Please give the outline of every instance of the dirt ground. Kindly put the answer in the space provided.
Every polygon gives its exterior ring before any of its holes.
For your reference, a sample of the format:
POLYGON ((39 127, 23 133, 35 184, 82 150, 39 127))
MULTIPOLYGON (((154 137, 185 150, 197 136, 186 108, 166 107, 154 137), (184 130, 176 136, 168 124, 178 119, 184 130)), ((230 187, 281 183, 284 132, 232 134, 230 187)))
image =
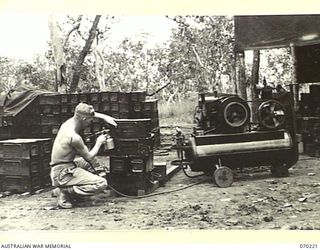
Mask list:
MULTIPOLYGON (((86 202, 80 203, 71 210, 56 209, 56 198, 51 197, 51 189, 44 190, 36 194, 12 195, 0 197, 0 231, 21 230, 143 230, 208 229, 271 229, 302 230, 320 230, 319 210, 320 194, 320 159, 300 154, 300 161, 290 169, 289 177, 283 178, 272 178, 268 167, 245 169, 242 173, 235 172, 235 180, 230 188, 218 188, 208 176, 189 178, 181 171, 174 175, 164 186, 157 189, 152 194, 179 189, 181 190, 140 199, 136 199, 112 196, 109 191, 99 195, 86 202)), ((175 158, 175 151, 167 155, 154 157, 156 161, 168 161, 175 158)), ((190 172, 190 175, 198 174, 190 172)))

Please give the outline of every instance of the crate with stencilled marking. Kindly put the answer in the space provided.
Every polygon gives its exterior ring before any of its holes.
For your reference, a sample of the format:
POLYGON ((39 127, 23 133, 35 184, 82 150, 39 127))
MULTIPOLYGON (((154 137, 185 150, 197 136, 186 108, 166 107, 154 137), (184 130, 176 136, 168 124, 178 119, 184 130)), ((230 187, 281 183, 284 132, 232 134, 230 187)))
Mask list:
POLYGON ((43 94, 45 95, 41 95, 38 97, 38 101, 39 105, 59 105, 61 101, 61 98, 59 94, 43 94))
POLYGON ((121 155, 123 156, 111 155, 110 158, 110 173, 121 174, 129 174, 146 173, 151 171, 153 167, 153 153, 151 153, 147 156, 137 155, 121 155))
POLYGON ((0 141, 0 158, 10 158, 25 159, 29 159, 37 157, 41 157, 43 154, 47 154, 51 152, 51 148, 52 144, 51 138, 38 138, 32 139, 16 138, 18 139, 14 139, 4 140, 0 141))
POLYGON ((5 159, 0 159, 0 175, 3 175, 8 176, 6 175, 14 176, 12 175, 19 176, 32 176, 36 174, 40 173, 42 165, 40 159, 21 159, 15 158, 7 159, 3 158, 5 159))
POLYGON ((41 183, 40 176, 41 175, 37 174, 36 175, 30 176, 2 176, 2 191, 9 191, 13 193, 19 193, 30 192, 32 193, 41 188, 41 183))
POLYGON ((115 147, 113 151, 112 150, 112 155, 136 155, 149 156, 153 152, 155 136, 152 134, 150 137, 146 138, 138 139, 140 138, 124 139, 115 139, 114 141, 115 147))
POLYGON ((93 104, 94 103, 99 103, 100 101, 100 93, 96 92, 92 93, 89 93, 89 103, 93 104))
POLYGON ((151 136, 151 120, 149 119, 117 119, 116 122, 118 126, 117 127, 117 128, 111 130, 112 135, 115 139, 120 138, 128 139, 131 138, 146 138, 151 136))
POLYGON ((145 101, 146 97, 146 92, 142 91, 133 91, 129 93, 131 103, 132 102, 141 102, 145 101))
POLYGON ((38 142, 36 140, 24 139, 14 139, 10 140, 0 141, 0 158, 22 158, 29 159, 33 157, 40 156, 41 153, 40 150, 38 142))
POLYGON ((109 102, 110 100, 110 93, 108 92, 100 92, 100 101, 103 102, 109 102))

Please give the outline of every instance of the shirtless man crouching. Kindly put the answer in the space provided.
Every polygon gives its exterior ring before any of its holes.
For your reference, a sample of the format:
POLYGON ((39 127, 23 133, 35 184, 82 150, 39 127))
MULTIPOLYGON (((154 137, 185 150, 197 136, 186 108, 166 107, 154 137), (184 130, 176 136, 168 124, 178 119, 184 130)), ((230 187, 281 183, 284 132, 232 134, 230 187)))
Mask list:
POLYGON ((83 103, 79 103, 76 108, 73 116, 62 124, 54 141, 52 150, 50 166, 51 164, 51 174, 52 185, 57 188, 58 206, 62 208, 72 208, 72 197, 86 197, 91 196, 103 191, 107 187, 107 183, 106 179, 88 171, 91 166, 93 168, 100 167, 95 157, 98 153, 100 148, 106 141, 106 135, 99 135, 93 148, 89 151, 79 133, 81 131, 90 125, 94 118, 99 118, 116 127, 117 125, 115 121, 112 117, 94 111, 93 106, 83 103), (76 156, 81 156, 77 158, 76 156))

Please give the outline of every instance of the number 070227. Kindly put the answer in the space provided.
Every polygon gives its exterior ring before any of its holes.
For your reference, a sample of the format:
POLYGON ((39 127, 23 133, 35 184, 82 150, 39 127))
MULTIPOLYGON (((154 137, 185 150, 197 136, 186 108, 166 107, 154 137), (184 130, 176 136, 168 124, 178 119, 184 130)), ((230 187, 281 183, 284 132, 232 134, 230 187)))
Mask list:
POLYGON ((301 244, 298 246, 302 249, 317 249, 318 248, 318 244, 301 244))

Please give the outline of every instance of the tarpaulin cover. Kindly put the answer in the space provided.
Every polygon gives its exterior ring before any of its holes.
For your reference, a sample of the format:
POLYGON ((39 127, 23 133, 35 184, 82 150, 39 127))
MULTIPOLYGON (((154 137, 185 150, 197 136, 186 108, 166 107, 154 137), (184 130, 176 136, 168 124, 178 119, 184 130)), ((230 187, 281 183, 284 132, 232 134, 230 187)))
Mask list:
POLYGON ((235 16, 235 48, 236 52, 247 50, 276 48, 292 46, 305 46, 320 43, 320 15, 255 15, 251 16, 235 16))
POLYGON ((0 95, 0 116, 15 116, 30 104, 36 97, 40 95, 45 95, 56 94, 58 93, 44 91, 36 90, 27 90, 25 91, 15 91, 9 94, 4 94, 0 95))

